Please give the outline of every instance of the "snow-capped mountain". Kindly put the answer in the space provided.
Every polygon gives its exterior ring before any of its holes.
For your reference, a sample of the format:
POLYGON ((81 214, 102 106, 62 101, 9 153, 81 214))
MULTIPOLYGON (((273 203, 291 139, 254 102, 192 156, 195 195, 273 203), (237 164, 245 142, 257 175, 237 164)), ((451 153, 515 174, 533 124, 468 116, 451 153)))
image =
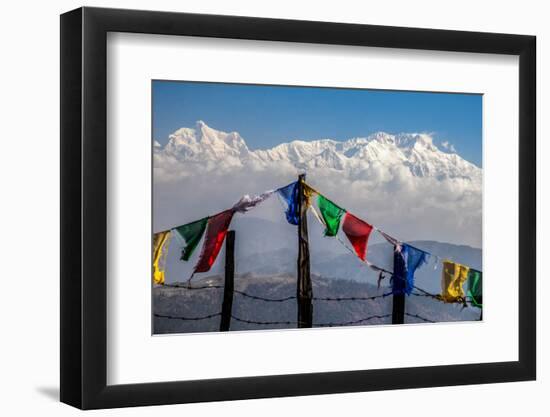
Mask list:
POLYGON ((170 177, 188 176, 190 166, 194 170, 218 170, 229 171, 240 168, 260 170, 279 164, 289 165, 300 171, 337 171, 350 179, 363 178, 372 174, 373 168, 379 173, 381 169, 398 170, 417 178, 428 177, 438 180, 449 179, 460 179, 480 186, 482 169, 461 158, 458 154, 444 152, 437 147, 428 134, 404 133, 395 135, 381 132, 362 138, 354 138, 344 141, 325 139, 309 141, 296 140, 278 145, 270 149, 258 150, 250 150, 245 141, 236 131, 228 133, 216 130, 208 126, 203 121, 198 121, 194 128, 182 127, 170 135, 168 143, 163 147, 156 141, 154 148, 154 167, 170 177))

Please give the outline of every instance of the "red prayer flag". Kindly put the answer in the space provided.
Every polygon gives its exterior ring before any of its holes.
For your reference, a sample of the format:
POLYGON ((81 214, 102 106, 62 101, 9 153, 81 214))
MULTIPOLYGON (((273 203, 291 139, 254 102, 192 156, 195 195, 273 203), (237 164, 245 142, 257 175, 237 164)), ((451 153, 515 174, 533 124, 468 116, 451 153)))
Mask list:
POLYGON ((195 268, 195 272, 208 272, 215 261, 222 246, 234 213, 234 210, 227 210, 214 216, 210 217, 208 223, 206 231, 206 235, 201 254, 197 264, 195 268))
POLYGON ((358 257, 364 261, 366 257, 367 249, 367 243, 371 232, 373 228, 371 225, 356 217, 347 211, 344 218, 342 230, 346 235, 351 243, 358 257))

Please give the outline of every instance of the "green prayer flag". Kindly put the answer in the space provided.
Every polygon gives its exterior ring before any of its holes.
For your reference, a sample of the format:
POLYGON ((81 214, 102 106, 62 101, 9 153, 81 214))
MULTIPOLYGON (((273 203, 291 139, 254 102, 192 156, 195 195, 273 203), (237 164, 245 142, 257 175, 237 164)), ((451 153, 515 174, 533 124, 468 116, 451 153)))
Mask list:
POLYGON ((325 236, 336 236, 340 226, 341 217, 345 212, 345 210, 339 207, 332 202, 320 194, 318 197, 318 205, 326 227, 325 232, 325 236))
POLYGON ((472 301, 472 304, 477 307, 482 308, 482 272, 470 268, 468 275, 468 294, 472 301))
POLYGON ((196 221, 176 228, 175 229, 178 233, 185 241, 186 245, 182 251, 181 260, 188 261, 191 256, 196 248, 202 237, 205 231, 208 221, 208 217, 196 221))

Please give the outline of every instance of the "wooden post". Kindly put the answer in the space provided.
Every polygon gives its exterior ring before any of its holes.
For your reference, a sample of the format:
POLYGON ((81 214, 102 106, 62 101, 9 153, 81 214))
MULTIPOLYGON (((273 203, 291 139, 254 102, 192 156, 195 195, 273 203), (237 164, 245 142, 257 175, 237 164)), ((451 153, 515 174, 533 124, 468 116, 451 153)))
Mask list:
POLYGON ((404 324, 405 302, 405 294, 393 294, 393 305, 392 320, 392 324, 404 324))
POLYGON ((405 306, 405 294, 404 290, 405 286, 404 277, 405 268, 404 261, 400 253, 394 249, 394 267, 393 265, 394 273, 394 280, 399 280, 398 287, 403 289, 400 294, 394 294, 392 298, 393 303, 392 318, 392 324, 404 324, 405 306))
POLYGON ((298 179, 298 210, 299 214, 298 227, 298 250, 297 273, 297 301, 298 305, 297 320, 299 328, 311 328, 313 321, 312 286, 310 272, 307 219, 307 204, 304 191, 305 174, 301 174, 298 179))
POLYGON ((234 289, 234 268, 235 264, 234 257, 234 253, 235 231, 231 230, 227 233, 225 240, 226 249, 225 260, 225 278, 223 300, 220 327, 220 331, 229 331, 230 327, 234 289))

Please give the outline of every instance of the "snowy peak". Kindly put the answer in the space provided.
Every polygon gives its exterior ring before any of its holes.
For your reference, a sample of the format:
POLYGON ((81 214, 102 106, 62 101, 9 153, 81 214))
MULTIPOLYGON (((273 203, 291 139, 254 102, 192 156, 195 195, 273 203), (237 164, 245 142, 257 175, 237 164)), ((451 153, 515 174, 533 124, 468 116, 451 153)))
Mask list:
POLYGON ((433 140, 431 136, 427 134, 423 133, 402 133, 395 136, 395 142, 397 146, 401 148, 422 150, 424 149, 432 151, 438 151, 437 147, 433 144, 433 140))
POLYGON ((207 159, 222 159, 227 157, 239 159, 248 155, 249 151, 245 141, 237 132, 232 132, 228 133, 216 130, 210 127, 202 121, 197 121, 194 129, 182 127, 169 136, 169 141, 165 147, 158 151, 181 161, 199 161, 207 159))
POLYGON ((345 169, 346 163, 346 157, 341 155, 333 149, 329 148, 325 148, 323 151, 311 159, 307 164, 308 166, 318 168, 333 168, 331 169, 341 170, 345 169))
POLYGON ((195 135, 198 133, 198 138, 199 142, 212 145, 213 146, 220 146, 220 142, 229 147, 237 150, 244 149, 248 150, 244 139, 236 132, 225 133, 211 128, 202 121, 196 122, 195 135))
POLYGON ((367 137, 358 137, 343 141, 324 139, 309 141, 296 140, 278 145, 270 149, 251 151, 242 137, 236 132, 228 133, 211 128, 204 121, 197 121, 194 128, 180 128, 170 135, 168 143, 163 147, 154 145, 155 166, 166 170, 167 165, 176 170, 180 164, 193 162, 207 168, 241 168, 252 167, 256 170, 282 163, 289 164, 299 170, 336 170, 349 177, 366 178, 372 173, 372 167, 384 167, 392 172, 404 168, 413 177, 432 177, 439 180, 447 178, 461 178, 481 184, 481 169, 465 160, 455 153, 450 154, 442 151, 434 144, 431 135, 423 133, 402 133, 395 135, 379 131, 367 137))
POLYGON ((289 143, 283 143, 271 149, 254 151, 254 154, 261 160, 265 162, 288 161, 294 164, 303 164, 310 160, 315 156, 327 149, 334 149, 337 142, 327 139, 319 140, 307 142, 307 141, 296 140, 289 143))

